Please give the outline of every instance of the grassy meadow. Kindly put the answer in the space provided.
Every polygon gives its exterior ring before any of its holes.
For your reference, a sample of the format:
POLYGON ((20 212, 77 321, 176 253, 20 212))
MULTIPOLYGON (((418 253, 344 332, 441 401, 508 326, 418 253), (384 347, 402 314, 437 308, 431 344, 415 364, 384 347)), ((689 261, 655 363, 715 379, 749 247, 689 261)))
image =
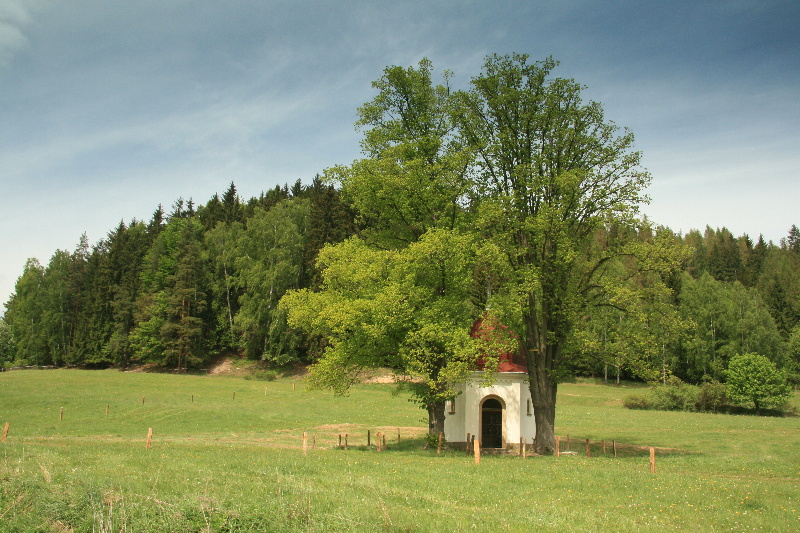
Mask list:
POLYGON ((556 426, 559 435, 670 448, 658 456, 656 474, 650 474, 647 454, 541 457, 483 456, 480 466, 462 452, 423 450, 424 412, 386 384, 359 385, 345 399, 307 390, 294 377, 268 382, 231 377, 69 370, 0 372, 0 424, 10 423, 7 440, 0 448, 0 531, 530 531, 755 531, 795 531, 800 529, 800 419, 626 410, 621 400, 636 389, 587 382, 560 385, 556 426), (386 432, 388 451, 380 453, 366 447, 366 430, 386 432), (317 445, 304 456, 300 447, 303 431, 317 445), (338 449, 338 435, 348 433, 349 450, 338 449), (151 449, 145 447, 148 428, 154 429, 151 449))

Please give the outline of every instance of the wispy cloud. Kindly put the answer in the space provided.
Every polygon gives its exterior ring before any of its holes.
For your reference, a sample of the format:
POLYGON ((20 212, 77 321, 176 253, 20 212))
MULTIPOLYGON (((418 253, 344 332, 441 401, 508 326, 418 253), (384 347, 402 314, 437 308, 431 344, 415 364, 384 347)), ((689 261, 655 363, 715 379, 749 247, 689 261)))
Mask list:
POLYGON ((24 33, 24 29, 30 20, 29 8, 25 6, 23 2, 18 0, 2 0, 0 3, 0 67, 4 67, 8 65, 14 54, 28 45, 28 40, 24 33))

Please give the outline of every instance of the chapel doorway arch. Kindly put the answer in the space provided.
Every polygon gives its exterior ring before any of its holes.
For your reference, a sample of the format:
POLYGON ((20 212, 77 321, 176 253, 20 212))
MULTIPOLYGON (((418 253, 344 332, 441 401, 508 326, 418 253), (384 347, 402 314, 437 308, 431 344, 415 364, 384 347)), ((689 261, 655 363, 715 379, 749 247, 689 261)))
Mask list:
POLYGON ((489 396, 484 399, 481 404, 481 447, 486 448, 503 448, 503 430, 505 414, 505 406, 501 399, 493 396, 489 396))

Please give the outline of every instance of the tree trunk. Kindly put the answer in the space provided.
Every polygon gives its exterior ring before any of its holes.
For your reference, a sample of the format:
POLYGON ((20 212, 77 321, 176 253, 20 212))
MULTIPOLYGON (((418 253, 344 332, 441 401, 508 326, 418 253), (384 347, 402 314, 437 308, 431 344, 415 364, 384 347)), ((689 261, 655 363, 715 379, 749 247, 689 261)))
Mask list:
MULTIPOLYGON (((560 357, 560 348, 557 343, 546 343, 542 332, 547 330, 544 325, 540 325, 536 320, 542 316, 532 312, 526 321, 526 341, 522 347, 527 362, 529 377, 529 386, 534 407, 534 417, 536 429, 534 444, 534 452, 540 455, 552 455, 555 451, 555 415, 557 384, 553 371, 560 357)), ((531 305, 531 309, 535 309, 535 305, 531 305)))
POLYGON ((544 368, 543 361, 538 362, 529 357, 528 362, 529 370, 530 390, 534 408, 534 417, 536 429, 534 444, 534 452, 540 455, 552 455, 555 451, 555 430, 554 432, 557 383, 547 376, 548 372, 544 368))
POLYGON ((438 401, 427 405, 429 420, 429 433, 433 435, 437 435, 444 432, 445 408, 445 401, 438 401))

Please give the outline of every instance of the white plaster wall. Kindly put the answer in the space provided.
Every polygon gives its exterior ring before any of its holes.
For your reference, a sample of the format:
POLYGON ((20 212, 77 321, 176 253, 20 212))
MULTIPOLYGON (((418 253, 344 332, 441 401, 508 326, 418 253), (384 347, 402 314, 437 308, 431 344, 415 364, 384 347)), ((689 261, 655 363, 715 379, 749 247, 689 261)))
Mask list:
POLYGON ((527 415, 527 402, 531 399, 526 374, 518 373, 498 373, 495 381, 491 386, 481 387, 482 372, 475 372, 469 381, 458 388, 463 392, 455 399, 455 414, 446 411, 445 426, 445 437, 448 442, 465 442, 467 434, 480 436, 480 408, 482 400, 488 396, 495 396, 502 399, 505 405, 504 434, 505 443, 518 444, 521 437, 530 443, 535 436, 535 425, 532 408, 531 415, 527 415))

